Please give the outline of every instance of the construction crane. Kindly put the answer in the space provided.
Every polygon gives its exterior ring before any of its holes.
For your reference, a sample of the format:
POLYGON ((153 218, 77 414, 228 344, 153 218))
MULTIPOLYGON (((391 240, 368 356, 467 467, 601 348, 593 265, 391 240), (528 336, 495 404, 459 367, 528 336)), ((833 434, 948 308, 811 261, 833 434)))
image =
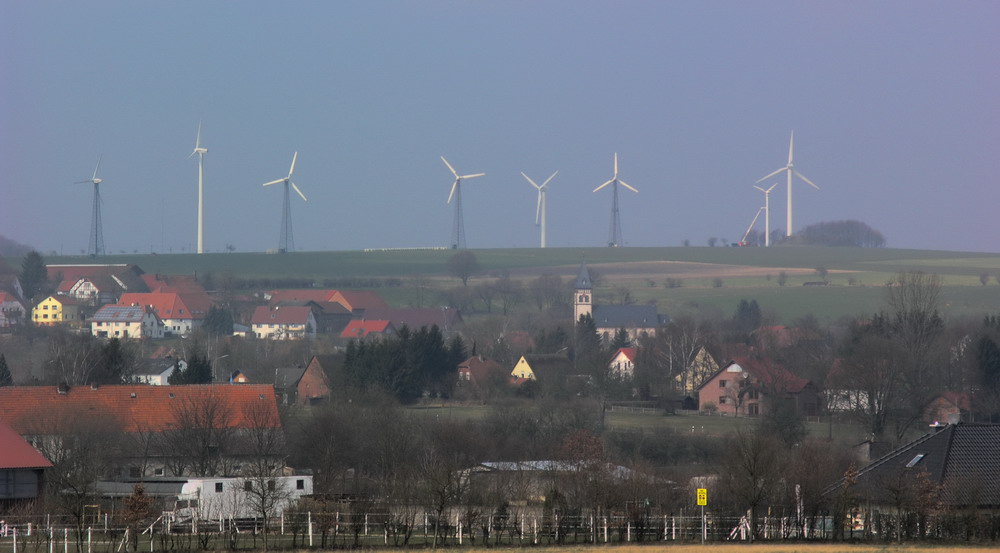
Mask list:
POLYGON ((753 228, 761 213, 765 211, 766 207, 762 206, 759 209, 741 240, 738 244, 740 247, 744 247, 748 246, 747 242, 747 238, 753 228))

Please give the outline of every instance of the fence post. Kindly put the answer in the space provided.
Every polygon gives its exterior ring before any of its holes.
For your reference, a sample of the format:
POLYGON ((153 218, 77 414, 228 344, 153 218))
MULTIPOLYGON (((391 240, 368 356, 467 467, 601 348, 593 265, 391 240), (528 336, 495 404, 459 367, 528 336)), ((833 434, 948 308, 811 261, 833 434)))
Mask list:
POLYGON ((338 511, 336 512, 335 513, 335 534, 334 536, 336 540, 336 537, 339 533, 339 511, 338 511))
POLYGON ((369 516, 366 512, 364 522, 364 535, 368 537, 369 531, 369 516))
POLYGON ((13 553, 17 553, 17 527, 13 528, 13 553))
POLYGON ((283 511, 280 517, 280 534, 284 536, 285 530, 284 532, 285 526, 285 520, 284 513, 283 511))
POLYGON ((65 528, 64 529, 64 553, 68 553, 68 527, 67 527, 65 528))
POLYGON ((533 543, 537 545, 538 541, 538 539, 537 518, 533 516, 533 543))
POLYGON ((313 526, 311 516, 311 511, 307 511, 308 523, 309 547, 313 547, 313 526))
POLYGON ((604 526, 603 535, 604 533, 604 542, 607 543, 608 541, 608 520, 606 515, 603 520, 604 526))
POLYGON ((88 526, 87 533, 87 549, 88 553, 92 553, 92 528, 88 526))
POLYGON ((33 523, 29 522, 27 528, 27 536, 29 536, 30 537, 32 535, 32 531, 33 523))

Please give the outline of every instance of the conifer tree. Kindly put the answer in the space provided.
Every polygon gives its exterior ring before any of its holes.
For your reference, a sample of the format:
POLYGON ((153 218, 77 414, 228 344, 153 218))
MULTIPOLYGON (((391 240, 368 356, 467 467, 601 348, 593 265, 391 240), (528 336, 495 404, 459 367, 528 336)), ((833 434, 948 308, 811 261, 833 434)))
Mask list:
POLYGON ((4 354, 0 353, 0 387, 9 386, 13 386, 13 378, 8 366, 6 359, 4 354))

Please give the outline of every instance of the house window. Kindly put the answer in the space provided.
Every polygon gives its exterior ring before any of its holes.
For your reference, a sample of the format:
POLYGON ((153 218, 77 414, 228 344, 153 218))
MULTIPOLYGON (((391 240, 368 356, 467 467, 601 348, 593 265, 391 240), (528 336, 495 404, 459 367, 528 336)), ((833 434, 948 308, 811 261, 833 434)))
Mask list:
POLYGON ((748 393, 748 398, 754 400, 760 399, 759 398, 759 391, 756 389, 751 389, 748 393))
POLYGON ((132 466, 130 467, 129 468, 129 476, 132 478, 137 478, 141 476, 140 467, 132 466))
POLYGON ((727 380, 719 380, 719 388, 726 388, 727 386, 727 380))
POLYGON ((154 470, 154 476, 163 476, 164 474, 164 469, 162 468, 157 468, 155 469, 154 470))
POLYGON ((253 490, 253 486, 251 481, 248 480, 244 482, 244 490, 247 492, 252 492, 253 490))
POLYGON ((729 399, 725 396, 720 396, 719 399, 719 405, 723 405, 727 404, 727 399, 729 399))
POLYGON ((215 492, 220 494, 223 490, 223 484, 222 482, 219 482, 215 483, 215 492))
POLYGON ((748 415, 753 416, 758 416, 759 414, 759 404, 755 403, 750 403, 748 406, 748 415))
POLYGON ((297 479, 296 482, 296 489, 299 490, 304 490, 305 488, 304 483, 304 479, 297 479))
POLYGON ((274 491, 276 487, 276 482, 273 480, 269 480, 267 484, 268 490, 270 491, 274 491))

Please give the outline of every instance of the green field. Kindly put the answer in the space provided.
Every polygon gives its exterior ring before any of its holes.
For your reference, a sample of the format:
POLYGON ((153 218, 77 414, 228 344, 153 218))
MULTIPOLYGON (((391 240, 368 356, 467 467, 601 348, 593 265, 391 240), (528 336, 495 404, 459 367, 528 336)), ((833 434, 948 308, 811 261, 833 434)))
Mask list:
MULTIPOLYGON (((676 247, 668 248, 598 248, 496 249, 473 250, 483 269, 469 284, 491 281, 504 272, 526 283, 544 273, 570 278, 575 275, 583 256, 594 272, 602 277, 595 292, 599 301, 610 302, 614 292, 625 286, 639 303, 656 302, 663 313, 676 314, 710 307, 728 315, 740 299, 754 299, 779 321, 789 323, 810 312, 825 321, 874 311, 882 300, 884 283, 901 270, 920 270, 940 275, 944 279, 943 310, 947 316, 979 316, 1000 311, 1000 254, 913 250, 804 247, 742 248, 676 247), (830 286, 802 286, 820 279, 814 269, 825 267, 830 286), (988 286, 981 285, 979 275, 985 273, 991 276, 988 286), (680 287, 665 287, 668 277, 680 283, 680 287), (786 285, 778 286, 778 275, 787 273, 786 285)), ((106 256, 99 261, 109 263, 134 263, 151 273, 212 275, 217 283, 228 275, 252 279, 293 277, 312 280, 315 286, 324 286, 324 281, 351 278, 402 279, 402 287, 378 289, 392 305, 437 305, 440 301, 434 292, 461 285, 447 273, 447 260, 455 253, 451 250, 400 250, 386 251, 303 252, 283 254, 239 253, 106 256), (430 290, 424 301, 418 301, 412 285, 418 277, 430 290)), ((46 258, 49 264, 95 263, 93 258, 76 256, 46 258)), ((530 311, 530 302, 525 302, 517 309, 530 311)), ((9 259, 15 267, 21 260, 9 259)))

